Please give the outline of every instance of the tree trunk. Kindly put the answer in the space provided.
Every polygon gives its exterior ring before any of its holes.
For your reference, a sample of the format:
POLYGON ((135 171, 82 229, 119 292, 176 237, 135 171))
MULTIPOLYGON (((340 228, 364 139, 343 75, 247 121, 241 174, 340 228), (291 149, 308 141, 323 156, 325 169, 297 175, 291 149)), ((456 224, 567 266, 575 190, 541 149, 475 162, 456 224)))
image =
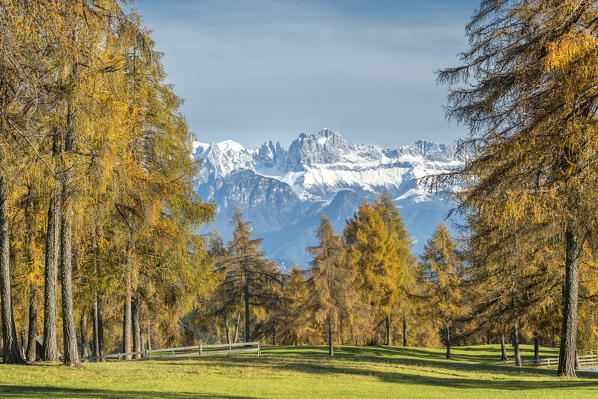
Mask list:
POLYGON ((405 317, 403 320, 403 347, 407 347, 407 323, 405 317))
MULTIPOLYGON (((125 296, 123 308, 123 353, 127 353, 131 352, 132 342, 132 330, 131 321, 132 323, 131 295, 130 278, 128 275, 125 282, 125 296)), ((131 355, 126 355, 125 357, 126 361, 131 359, 131 355)))
POLYGON ((225 317, 224 322, 225 328, 226 342, 227 344, 231 344, 230 330, 229 327, 228 323, 228 319, 229 318, 225 317))
POLYGON ((533 340, 534 342, 534 363, 537 364, 538 364, 540 360, 539 351, 539 341, 537 336, 536 333, 533 340))
POLYGON ((491 345, 491 333, 489 329, 488 329, 486 333, 486 343, 487 345, 491 345))
POLYGON ((450 359, 451 355, 451 334, 450 327, 446 327, 446 359, 450 359))
POLYGON ((93 304, 92 311, 92 333, 93 347, 92 351, 93 361, 98 361, 100 355, 99 353, 99 349, 98 318, 98 299, 96 294, 93 304))
POLYGON ((565 233, 566 248, 565 259, 565 278, 563 284, 563 311, 562 328, 558 372, 558 376, 575 376, 575 364, 578 302, 578 263, 582 247, 577 229, 567 225, 565 233))
POLYGON ((152 349, 151 332, 151 323, 148 322, 147 331, 147 347, 148 351, 151 351, 152 349))
MULTIPOLYGON (((138 352, 142 351, 141 342, 141 335, 139 319, 138 302, 138 298, 136 293, 132 299, 132 304, 131 308, 132 314, 132 324, 133 346, 133 352, 138 352)), ((142 357, 140 353, 133 356, 135 359, 139 359, 142 357)))
POLYGON ((276 327, 275 323, 273 323, 272 334, 272 345, 275 346, 276 346, 276 327))
POLYGON ((103 330, 102 304, 100 296, 97 293, 94 303, 94 351, 97 355, 96 361, 105 361, 105 359, 99 357, 104 356, 103 330))
POLYGON ((48 212, 45 261, 44 279, 45 283, 44 290, 44 324, 43 339, 42 360, 49 361, 58 361, 57 330, 57 314, 56 310, 57 300, 57 286, 58 274, 60 211, 60 190, 57 189, 50 200, 48 212))
POLYGON ((334 350, 332 338, 332 318, 330 315, 328 318, 328 340, 329 352, 329 356, 333 357, 334 355, 334 350))
MULTIPOLYGON (((38 314, 38 282, 36 277, 30 282, 29 305, 29 317, 26 352, 25 358, 30 362, 35 362, 37 359, 37 347, 36 343, 38 314)), ((28 186, 28 193, 25 210, 26 236, 26 245, 25 249, 26 253, 26 261, 29 266, 33 267, 34 263, 34 222, 32 213, 33 209, 33 194, 28 186)))
MULTIPOLYGON (((64 363, 68 366, 80 365, 77 346, 72 293, 72 224, 73 212, 69 204, 62 215, 61 226, 60 252, 62 297, 63 339, 64 349, 63 357, 64 363)), ((66 188, 63 189, 63 199, 66 193, 66 188)))
POLYGON ((89 355, 89 345, 87 337, 88 328, 87 317, 87 309, 84 308, 82 309, 81 320, 80 334, 81 340, 81 354, 82 358, 87 358, 89 355))
POLYGON ((3 357, 3 363, 17 364, 24 363, 24 360, 19 349, 12 309, 12 299, 10 273, 10 252, 9 222, 7 204, 7 194, 6 183, 3 175, 0 170, 0 291, 2 313, 3 357))
POLYGON ((245 342, 251 342, 250 329, 250 314, 249 293, 249 289, 247 281, 244 285, 244 290, 245 312, 245 342))
POLYGON ((390 314, 387 314, 385 318, 386 326, 386 340, 385 345, 390 346, 392 345, 391 326, 391 323, 390 314))
POLYGON ((507 361, 507 355, 505 341, 505 337, 503 332, 501 335, 501 361, 507 361))
POLYGON ((519 344, 518 329, 518 321, 515 321, 512 331, 512 341, 514 349, 514 353, 515 365, 517 366, 521 366, 521 360, 519 344))
POLYGON ((37 285, 33 280, 30 284, 30 292, 29 315, 28 336, 27 357, 27 361, 31 362, 35 362, 37 359, 37 349, 36 344, 37 328, 38 298, 38 290, 37 285))
POLYGON ((235 323, 234 330, 233 343, 237 343, 238 339, 239 326, 240 322, 240 311, 237 311, 237 315, 235 323))

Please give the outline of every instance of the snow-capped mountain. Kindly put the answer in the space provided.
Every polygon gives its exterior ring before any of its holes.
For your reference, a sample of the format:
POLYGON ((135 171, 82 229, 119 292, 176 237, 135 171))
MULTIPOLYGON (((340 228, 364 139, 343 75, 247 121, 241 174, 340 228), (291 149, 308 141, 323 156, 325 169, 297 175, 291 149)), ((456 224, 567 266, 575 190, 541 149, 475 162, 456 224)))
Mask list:
POLYGON ((396 202, 414 243, 414 253, 420 253, 426 241, 438 223, 445 218, 452 206, 444 199, 429 193, 417 179, 458 167, 463 163, 463 158, 457 155, 453 146, 423 141, 395 149, 386 149, 376 145, 366 144, 353 145, 347 142, 339 132, 324 129, 316 134, 301 134, 287 149, 270 141, 259 147, 247 147, 230 140, 211 144, 195 143, 194 158, 204 160, 198 176, 197 191, 204 200, 217 202, 218 215, 214 226, 226 239, 230 238, 232 227, 230 223, 233 207, 237 206, 253 225, 254 235, 265 238, 263 247, 269 257, 288 263, 295 262, 305 267, 309 259, 304 247, 315 244, 315 233, 322 213, 326 213, 338 234, 364 199, 372 199, 378 194, 386 190, 396 202))

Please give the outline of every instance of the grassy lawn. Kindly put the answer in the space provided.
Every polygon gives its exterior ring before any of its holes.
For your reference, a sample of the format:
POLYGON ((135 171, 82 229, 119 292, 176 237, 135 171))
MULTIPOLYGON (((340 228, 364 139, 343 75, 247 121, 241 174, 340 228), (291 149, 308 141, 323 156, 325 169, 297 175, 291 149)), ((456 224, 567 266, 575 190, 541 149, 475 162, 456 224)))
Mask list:
MULTIPOLYGON (((498 346, 472 346, 463 348, 454 348, 454 359, 447 362, 442 349, 386 347, 342 347, 333 360, 326 357, 326 347, 293 347, 265 348, 261 357, 250 355, 206 357, 193 359, 85 364, 81 369, 45 364, 29 366, 0 365, 0 398, 169 398, 365 398, 476 398, 598 398, 598 373, 580 372, 578 379, 558 379, 554 370, 477 365, 471 363, 497 360, 499 352, 498 346)), ((529 359, 532 355, 531 347, 523 346, 523 356, 529 359)), ((555 350, 545 350, 542 356, 556 356, 555 350)))

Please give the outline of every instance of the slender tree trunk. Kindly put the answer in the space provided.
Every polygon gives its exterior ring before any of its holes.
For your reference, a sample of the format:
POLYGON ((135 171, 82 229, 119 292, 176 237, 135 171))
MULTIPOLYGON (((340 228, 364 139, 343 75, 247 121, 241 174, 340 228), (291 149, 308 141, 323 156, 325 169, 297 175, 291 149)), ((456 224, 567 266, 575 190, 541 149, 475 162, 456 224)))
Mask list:
MULTIPOLYGON (((36 278, 30 282, 29 305, 29 317, 26 352, 25 357, 29 362, 35 362, 37 359, 37 347, 36 343, 38 311, 38 283, 36 278)), ((25 209, 26 235, 26 248, 25 246, 26 255, 25 255, 27 264, 32 268, 34 264, 34 226, 33 215, 31 214, 33 206, 33 194, 30 187, 28 187, 28 195, 25 209)))
POLYGON ((244 285, 244 290, 245 312, 245 342, 251 342, 250 327, 250 312, 249 293, 249 289, 247 281, 244 285))
POLYGON ((87 315, 87 309, 83 308, 82 311, 81 318, 80 322, 81 322, 80 332, 81 340, 81 354, 82 358, 87 358, 89 355, 89 345, 87 337, 88 328, 87 315))
POLYGON ((501 335, 501 361, 506 361, 507 359, 507 354, 506 349, 504 331, 501 335))
MULTIPOLYGON (((98 292, 98 287, 96 287, 92 308, 93 348, 93 357, 95 362, 102 360, 100 357, 103 351, 102 344, 100 337, 101 320, 100 299, 98 292)), ((97 205, 94 221, 93 248, 94 252, 93 256, 94 272, 94 277, 98 279, 99 268, 98 266, 100 250, 98 242, 98 236, 100 235, 101 227, 102 202, 100 200, 97 205)))
POLYGON ((538 364, 540 360, 539 351, 539 341, 536 333, 534 336, 533 342, 534 340, 534 363, 537 364, 538 364))
POLYGON ((403 320, 403 347, 407 347, 407 322, 405 318, 403 320))
POLYGON ((386 340, 385 345, 390 346, 392 345, 391 326, 391 318, 390 314, 387 314, 385 318, 386 328, 386 340))
MULTIPOLYGON (((131 296, 130 277, 127 275, 125 285, 125 296, 123 308, 123 353, 127 353, 131 352, 132 344, 132 325, 131 296)), ((128 355, 124 359, 130 360, 132 356, 128 355)))
POLYGON ((10 273, 10 254, 9 221, 7 205, 7 192, 5 178, 0 170, 0 282, 2 314, 3 356, 3 362, 13 364, 25 363, 18 346, 16 331, 12 308, 12 299, 10 273))
POLYGON ((517 366, 521 366, 521 360, 519 344, 518 329, 518 321, 515 321, 512 331, 512 341, 514 348, 514 353, 515 365, 517 366))
POLYGON ((152 349, 151 332, 151 324, 152 323, 148 322, 147 331, 147 348, 150 352, 152 349))
MULTIPOLYGON (((60 251, 62 297, 63 329, 63 341, 64 351, 63 355, 64 363, 68 366, 80 365, 77 346, 72 293, 72 224, 73 212, 69 204, 62 216, 61 227, 61 241, 60 251)), ((65 194, 63 190, 63 199, 65 194)))
POLYGON ((56 310, 57 300, 57 291, 58 269, 60 213, 60 200, 61 194, 58 188, 50 200, 48 213, 46 243, 44 279, 45 283, 44 290, 44 324, 43 339, 42 360, 51 361, 58 361, 57 330, 57 314, 56 310))
POLYGON ((228 323, 228 319, 225 315, 224 322, 226 339, 226 343, 228 344, 232 344, 231 343, 230 331, 228 323))
POLYGON ((237 311, 237 315, 234 328, 234 332, 233 343, 237 343, 238 339, 238 335, 240 322, 240 311, 237 311))
POLYGON ((566 250, 565 257, 565 278, 563 284, 563 310, 562 327, 558 373, 559 376, 575 376, 575 364, 578 302, 578 264, 582 246, 580 242, 580 238, 577 229, 571 226, 567 226, 565 233, 566 250))
POLYGON ((446 329, 446 358, 449 359, 451 358, 451 334, 450 327, 447 326, 446 329))
POLYGON ((276 326, 274 322, 272 332, 272 345, 275 346, 276 346, 276 326))
POLYGON ((334 356, 334 350, 332 336, 332 318, 329 314, 328 321, 328 340, 329 352, 329 356, 332 357, 334 356))
POLYGON ((30 284, 30 292, 29 315, 28 336, 27 357, 27 361, 31 362, 35 362, 37 359, 37 347, 36 343, 37 331, 37 324, 38 302, 38 288, 36 283, 33 280, 30 284))
MULTIPOLYGON (((133 352, 139 352, 142 350, 141 343, 141 335, 139 319, 138 302, 138 298, 136 293, 132 298, 131 310, 132 314, 132 324, 133 346, 133 352)), ((141 354, 137 354, 133 356, 136 360, 141 358, 141 354)))
MULTIPOLYGON (((103 307, 101 297, 97 297, 97 322, 98 336, 98 340, 99 356, 105 356, 103 334, 104 330, 103 319, 103 307)), ((103 362, 106 360, 102 358, 100 361, 103 362)))
POLYGON ((491 334, 489 328, 486 333, 486 344, 489 345, 491 344, 491 334))
POLYGON ((92 309, 92 334, 93 346, 92 353, 93 361, 98 361, 99 356, 100 356, 99 352, 98 323, 98 304, 97 293, 94 299, 92 309))

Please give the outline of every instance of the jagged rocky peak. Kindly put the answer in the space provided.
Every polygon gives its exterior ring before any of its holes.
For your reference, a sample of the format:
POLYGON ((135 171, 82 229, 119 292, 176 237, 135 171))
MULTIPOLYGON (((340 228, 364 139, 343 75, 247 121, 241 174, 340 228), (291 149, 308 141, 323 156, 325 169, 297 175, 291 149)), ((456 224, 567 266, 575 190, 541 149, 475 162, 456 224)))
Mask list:
POLYGON ((291 143, 287 155, 285 164, 289 169, 296 170, 301 170, 303 166, 310 166, 314 164, 321 164, 337 162, 341 160, 342 153, 351 147, 340 133, 329 129, 325 128, 315 134, 309 134, 301 133, 298 138, 291 143))
POLYGON ((256 155, 256 160, 261 166, 268 167, 275 167, 279 161, 285 156, 286 151, 282 147, 278 141, 275 146, 271 140, 261 145, 256 155))

